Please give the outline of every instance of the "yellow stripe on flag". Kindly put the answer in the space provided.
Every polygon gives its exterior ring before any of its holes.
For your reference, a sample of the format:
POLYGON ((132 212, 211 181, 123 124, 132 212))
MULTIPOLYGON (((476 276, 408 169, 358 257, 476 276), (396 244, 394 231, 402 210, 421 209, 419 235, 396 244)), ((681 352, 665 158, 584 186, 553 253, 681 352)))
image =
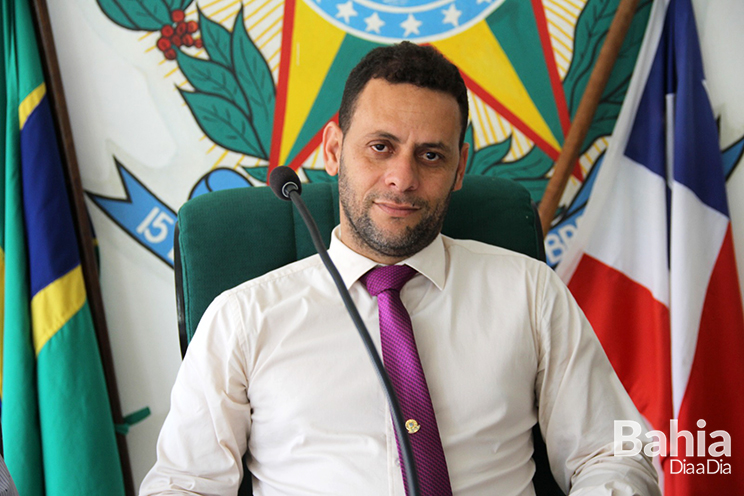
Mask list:
POLYGON ((19 115, 20 129, 23 129, 25 123, 33 111, 40 103, 46 92, 46 88, 45 83, 41 83, 38 87, 33 90, 30 94, 26 96, 19 106, 19 115))
POLYGON ((86 299, 85 287, 81 268, 80 265, 44 288, 33 297, 31 304, 32 325, 34 345, 37 356, 47 341, 81 309, 86 299))
POLYGON ((287 90, 286 111, 280 153, 279 163, 284 164, 305 122, 346 34, 325 20, 302 1, 297 1, 292 39, 290 77, 287 90))
POLYGON ((531 98, 500 44, 491 31, 485 21, 481 21, 468 30, 446 39, 432 42, 435 47, 472 79, 508 109, 537 134, 558 151, 561 147, 531 98))

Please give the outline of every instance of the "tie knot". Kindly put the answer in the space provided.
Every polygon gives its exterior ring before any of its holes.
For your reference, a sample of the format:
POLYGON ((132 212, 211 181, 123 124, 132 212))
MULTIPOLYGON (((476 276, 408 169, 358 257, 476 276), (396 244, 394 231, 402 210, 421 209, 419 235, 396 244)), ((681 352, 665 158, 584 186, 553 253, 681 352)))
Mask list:
POLYGON ((380 266, 373 269, 362 276, 361 280, 371 295, 376 296, 387 290, 391 290, 399 291, 418 271, 406 265, 391 265, 389 266, 380 266))

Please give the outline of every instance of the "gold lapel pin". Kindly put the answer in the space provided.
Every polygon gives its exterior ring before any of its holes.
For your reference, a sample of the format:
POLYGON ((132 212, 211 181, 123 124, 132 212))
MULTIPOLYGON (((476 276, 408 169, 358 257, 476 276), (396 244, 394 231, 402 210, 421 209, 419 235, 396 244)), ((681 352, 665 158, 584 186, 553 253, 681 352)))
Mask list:
POLYGON ((410 419, 405 422, 405 426, 409 434, 413 434, 419 431, 420 427, 421 427, 419 423, 414 419, 410 419))

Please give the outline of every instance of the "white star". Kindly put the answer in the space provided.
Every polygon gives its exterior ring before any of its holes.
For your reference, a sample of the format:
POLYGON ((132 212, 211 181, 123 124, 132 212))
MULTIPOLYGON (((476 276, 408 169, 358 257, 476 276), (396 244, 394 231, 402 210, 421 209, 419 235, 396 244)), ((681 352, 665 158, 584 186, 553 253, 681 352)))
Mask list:
POLYGON ((477 0, 477 3, 478 5, 482 3, 491 3, 492 0, 477 0))
POLYGON ((403 22, 399 25, 405 29, 404 37, 409 35, 412 33, 419 35, 419 30, 418 28, 422 25, 422 21, 419 21, 413 17, 413 14, 409 14, 408 18, 403 22))
POLYGON ((449 9, 442 11, 444 18, 443 23, 449 23, 456 27, 459 26, 459 18, 462 13, 462 11, 457 10, 454 3, 451 3, 449 9))
POLYGON ((358 13, 354 10, 352 0, 350 0, 343 4, 337 4, 338 12, 336 15, 337 18, 343 18, 348 25, 350 21, 350 17, 358 15, 358 13))
POLYGON ((386 23, 380 19, 377 12, 374 12, 372 15, 364 19, 367 25, 366 30, 368 32, 373 31, 379 34, 380 32, 380 28, 386 23))

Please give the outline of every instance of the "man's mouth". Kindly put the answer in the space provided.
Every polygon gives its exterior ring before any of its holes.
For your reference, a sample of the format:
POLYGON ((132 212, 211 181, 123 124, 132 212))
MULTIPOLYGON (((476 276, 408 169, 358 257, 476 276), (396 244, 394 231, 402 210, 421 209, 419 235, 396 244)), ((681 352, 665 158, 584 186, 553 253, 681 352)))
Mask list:
POLYGON ((410 204, 400 203, 382 200, 374 201, 375 205, 387 214, 393 217, 405 217, 413 214, 419 211, 421 208, 410 204))

